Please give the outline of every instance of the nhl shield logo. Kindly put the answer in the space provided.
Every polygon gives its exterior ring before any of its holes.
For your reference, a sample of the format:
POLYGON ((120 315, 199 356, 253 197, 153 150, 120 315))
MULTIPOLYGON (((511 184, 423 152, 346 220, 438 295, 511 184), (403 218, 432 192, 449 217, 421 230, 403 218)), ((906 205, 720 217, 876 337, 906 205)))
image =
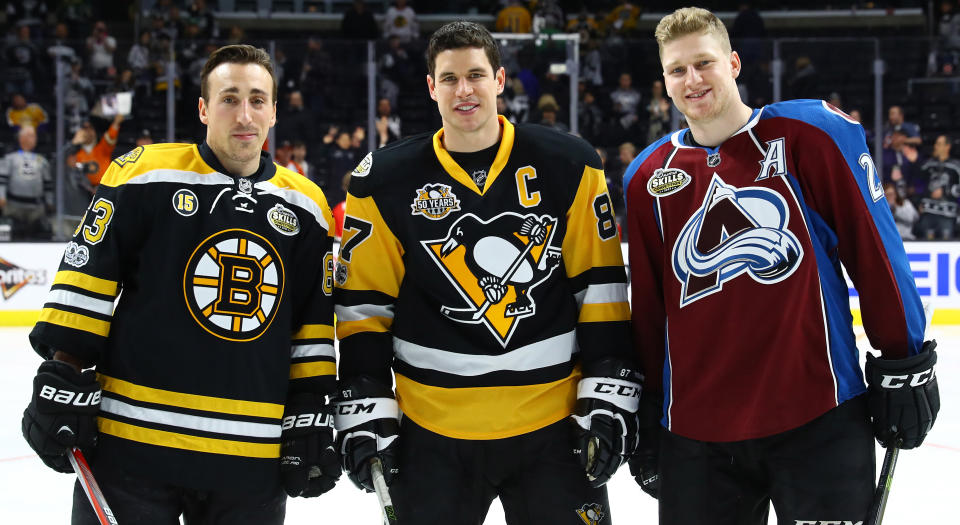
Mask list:
POLYGON ((537 286, 547 280, 560 263, 561 251, 560 246, 552 246, 557 219, 549 216, 523 215, 507 212, 485 221, 472 214, 464 215, 453 224, 445 238, 422 242, 423 246, 469 306, 443 305, 440 312, 455 322, 485 325, 503 347, 507 346, 521 319, 536 314, 536 303, 530 292, 537 286))
POLYGON ((431 220, 440 220, 444 218, 452 212, 460 210, 460 202, 450 186, 442 184, 427 184, 416 191, 416 196, 411 206, 413 216, 421 215, 431 220))

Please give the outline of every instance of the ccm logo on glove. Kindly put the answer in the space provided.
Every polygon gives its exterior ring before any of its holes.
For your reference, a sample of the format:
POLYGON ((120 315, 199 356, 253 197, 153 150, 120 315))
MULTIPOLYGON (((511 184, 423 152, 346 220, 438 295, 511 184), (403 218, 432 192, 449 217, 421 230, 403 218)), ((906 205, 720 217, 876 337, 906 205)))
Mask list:
POLYGON ((641 394, 641 387, 637 385, 625 385, 601 382, 597 382, 593 390, 595 393, 606 394, 610 394, 628 397, 634 397, 639 398, 641 394))
POLYGON ((39 393, 39 397, 61 404, 79 406, 90 406, 100 404, 101 394, 99 390, 94 392, 80 393, 55 388, 49 385, 43 385, 39 393))
POLYGON ((308 413, 304 414, 292 415, 284 417, 282 424, 282 430, 288 430, 292 428, 298 428, 314 426, 317 427, 334 427, 333 416, 321 412, 316 414, 308 413))
POLYGON ((376 402, 365 405, 359 402, 357 403, 341 403, 337 405, 336 409, 339 415, 353 415, 365 413, 372 413, 376 407, 376 402))
POLYGON ((915 374, 899 375, 883 375, 881 386, 886 389, 898 389, 908 385, 911 387, 917 387, 926 384, 934 378, 933 368, 915 374))

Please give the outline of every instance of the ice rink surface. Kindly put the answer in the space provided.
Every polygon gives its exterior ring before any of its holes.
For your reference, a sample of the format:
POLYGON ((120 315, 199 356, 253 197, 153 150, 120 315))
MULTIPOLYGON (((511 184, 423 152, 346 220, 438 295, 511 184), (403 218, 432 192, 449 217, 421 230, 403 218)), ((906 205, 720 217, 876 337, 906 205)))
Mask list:
MULTIPOLYGON (((56 473, 46 468, 32 452, 21 436, 20 425, 21 415, 30 398, 31 382, 41 359, 28 348, 27 328, 0 328, 0 357, 3 365, 0 386, 0 524, 68 524, 74 476, 56 473)), ((960 326, 933 326, 927 336, 938 339, 939 362, 937 366, 942 406, 936 425, 921 448, 901 453, 883 525, 946 524, 960 523, 956 497, 960 499, 960 326)), ((318 525, 329 524, 380 524, 381 520, 375 495, 360 492, 344 476, 334 490, 318 498, 289 500, 286 523, 318 525)), ((656 502, 638 489, 625 466, 609 484, 612 523, 645 525, 657 523, 656 502)), ((485 524, 505 524, 499 503, 494 502, 485 524)), ((878 448, 878 469, 884 451, 878 448)), ((865 349, 866 341, 861 338, 860 347, 865 349)))

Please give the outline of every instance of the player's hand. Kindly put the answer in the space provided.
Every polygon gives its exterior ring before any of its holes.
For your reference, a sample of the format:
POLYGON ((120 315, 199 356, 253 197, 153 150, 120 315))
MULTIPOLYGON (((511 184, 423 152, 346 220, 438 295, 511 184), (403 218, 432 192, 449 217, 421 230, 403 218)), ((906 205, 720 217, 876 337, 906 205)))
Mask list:
POLYGON ((574 451, 584 468, 591 486, 598 487, 606 483, 624 461, 632 455, 637 443, 638 420, 637 415, 642 377, 636 370, 618 359, 606 358, 587 367, 578 386, 578 397, 571 420, 574 424, 574 451))
POLYGON ((661 396, 644 392, 641 398, 638 414, 639 423, 638 442, 638 447, 629 461, 630 471, 637 483, 644 492, 657 500, 659 493, 660 481, 659 460, 661 427, 660 420, 663 402, 661 396))
POLYGON ((334 446, 333 404, 325 403, 323 396, 309 393, 292 394, 286 405, 283 423, 280 465, 281 477, 286 492, 292 497, 316 497, 332 489, 341 474, 339 457, 334 446))
POLYGON ((47 360, 42 363, 33 382, 33 396, 22 417, 22 433, 27 442, 47 466, 59 472, 70 473, 73 469, 65 454, 68 449, 75 447, 88 451, 96 445, 97 437, 96 415, 99 411, 101 390, 93 370, 80 372, 71 365, 63 361, 47 360))
POLYGON ((868 387, 868 404, 875 436, 882 446, 896 446, 903 449, 910 449, 919 446, 935 422, 940 404, 937 380, 934 369, 936 362, 936 341, 931 340, 924 343, 920 354, 903 359, 893 360, 877 358, 868 353, 865 371, 868 387))
POLYGON ((374 491, 370 465, 370 460, 375 457, 380 460, 385 483, 389 486, 399 472, 398 463, 397 441, 399 433, 399 408, 391 390, 368 376, 361 376, 340 382, 340 396, 336 404, 335 422, 337 431, 337 448, 341 455, 343 467, 354 484, 368 492, 374 491))

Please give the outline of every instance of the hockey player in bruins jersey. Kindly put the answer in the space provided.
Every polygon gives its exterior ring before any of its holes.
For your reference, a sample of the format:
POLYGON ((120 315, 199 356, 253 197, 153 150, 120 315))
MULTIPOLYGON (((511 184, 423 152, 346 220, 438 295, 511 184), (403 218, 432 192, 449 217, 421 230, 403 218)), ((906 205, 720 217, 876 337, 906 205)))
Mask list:
POLYGON ((379 460, 400 520, 416 523, 481 523, 493 498, 500 497, 509 523, 583 524, 586 508, 595 516, 610 515, 604 484, 634 448, 640 377, 631 359, 626 278, 614 217, 599 158, 587 142, 540 126, 514 125, 496 114, 496 96, 503 90, 504 74, 496 45, 484 27, 456 21, 438 30, 429 41, 427 84, 444 122, 437 134, 414 137, 369 154, 352 174, 336 279, 337 334, 340 341, 340 395, 336 417, 339 451, 351 479, 359 486, 372 491, 371 462, 379 460))
MULTIPOLYGON (((182 514, 186 523, 282 524, 287 496, 316 496, 332 488, 341 471, 333 443, 332 407, 325 398, 334 392, 332 215, 321 191, 304 177, 277 165, 261 149, 268 130, 275 122, 276 83, 269 56, 262 50, 240 44, 222 48, 210 55, 202 76, 201 120, 208 128, 203 144, 161 144, 140 147, 113 160, 67 250, 30 341, 45 359, 34 381, 34 396, 22 419, 24 436, 45 463, 58 471, 70 472, 64 449, 77 445, 86 452, 98 481, 119 522, 170 523, 182 514)), ((79 488, 74 494, 73 523, 98 523, 79 488)))

